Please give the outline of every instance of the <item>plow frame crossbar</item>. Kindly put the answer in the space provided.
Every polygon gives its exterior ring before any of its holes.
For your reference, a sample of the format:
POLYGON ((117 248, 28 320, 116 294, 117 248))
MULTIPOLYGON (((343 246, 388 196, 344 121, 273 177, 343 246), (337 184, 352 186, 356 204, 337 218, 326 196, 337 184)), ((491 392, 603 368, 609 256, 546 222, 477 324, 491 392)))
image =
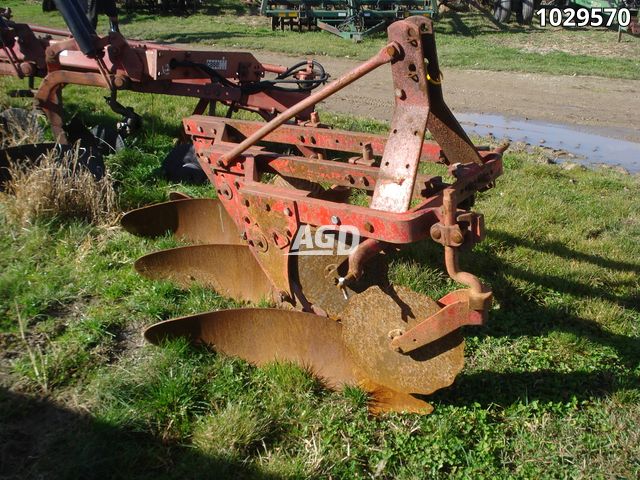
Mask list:
MULTIPOLYGON (((331 224, 331 217, 338 216, 342 223, 355 226, 371 238, 394 244, 405 244, 428 238, 431 225, 443 219, 441 211, 443 191, 448 188, 454 191, 458 203, 462 203, 476 192, 489 188, 502 171, 501 156, 498 151, 480 151, 482 163, 456 167, 453 172, 460 177, 452 186, 444 183, 441 176, 417 174, 410 198, 421 202, 416 206, 403 212, 386 211, 309 197, 309 191, 278 187, 258 182, 262 173, 277 174, 282 177, 303 179, 318 183, 323 182, 339 187, 359 188, 372 193, 378 184, 382 169, 362 157, 354 157, 349 161, 339 161, 313 157, 283 155, 254 148, 236 158, 226 167, 221 167, 221 160, 238 144, 228 141, 230 136, 249 135, 265 124, 258 122, 222 119, 196 115, 184 119, 185 131, 193 137, 197 157, 214 185, 220 184, 231 189, 231 197, 247 195, 287 200, 287 207, 297 212, 301 223, 318 226, 331 224), (247 171, 247 165, 253 165, 254 172, 247 171)), ((361 153, 371 147, 372 154, 379 157, 386 146, 387 138, 381 135, 363 134, 333 129, 292 125, 284 125, 264 137, 264 142, 285 144, 322 150, 340 152, 361 153)), ((442 160, 440 145, 431 141, 423 141, 420 161, 435 163, 442 160)))

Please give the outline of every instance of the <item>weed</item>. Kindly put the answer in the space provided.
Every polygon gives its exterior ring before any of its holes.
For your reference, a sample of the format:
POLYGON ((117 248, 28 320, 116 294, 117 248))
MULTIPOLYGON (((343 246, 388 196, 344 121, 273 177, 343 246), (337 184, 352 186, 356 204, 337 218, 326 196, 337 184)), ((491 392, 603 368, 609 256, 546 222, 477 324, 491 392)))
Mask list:
POLYGON ((31 224, 39 219, 56 218, 65 220, 72 219, 79 219, 98 224, 112 220, 116 205, 116 199, 111 180, 108 174, 98 181, 80 162, 80 148, 78 144, 75 149, 64 153, 62 158, 58 161, 55 149, 39 158, 35 165, 16 163, 9 167, 11 179, 7 186, 8 193, 3 193, 0 198, 6 209, 8 219, 18 225, 31 224))
POLYGON ((41 142, 43 138, 43 128, 41 124, 41 117, 34 112, 18 108, 9 108, 3 112, 2 118, 0 118, 0 147, 5 148, 27 144, 35 144, 41 142))

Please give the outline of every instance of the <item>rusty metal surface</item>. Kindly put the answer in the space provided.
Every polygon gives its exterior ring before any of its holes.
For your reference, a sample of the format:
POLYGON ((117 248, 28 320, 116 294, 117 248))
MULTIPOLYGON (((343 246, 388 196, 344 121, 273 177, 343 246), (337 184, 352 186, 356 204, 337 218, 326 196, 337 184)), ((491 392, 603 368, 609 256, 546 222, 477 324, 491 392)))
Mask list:
POLYGON ((177 191, 172 191, 171 193, 170 191, 168 197, 170 201, 191 199, 192 197, 185 193, 177 191))
POLYGON ((310 369, 317 375, 325 380, 330 387, 336 388, 345 384, 356 385, 358 381, 349 353, 341 341, 341 327, 339 323, 329 319, 306 313, 273 309, 237 309, 224 310, 170 320, 149 327, 143 334, 148 341, 158 344, 163 338, 185 336, 195 343, 204 343, 227 355, 236 356, 260 366, 275 361, 288 361, 310 369))
POLYGON ((406 354, 438 340, 465 325, 478 324, 476 316, 470 316, 469 305, 468 301, 461 300, 451 303, 406 331, 402 334, 392 339, 390 343, 391 348, 406 354))
POLYGON ((388 274, 388 260, 386 255, 380 254, 375 257, 368 263, 363 276, 357 280, 349 283, 342 289, 337 286, 338 278, 346 276, 349 268, 347 255, 299 255, 292 258, 292 270, 296 272, 296 279, 300 287, 301 292, 307 301, 331 317, 338 318, 348 303, 349 298, 362 292, 374 285, 385 287, 389 285, 388 274))
POLYGON ((397 42, 401 46, 403 56, 392 63, 391 68, 395 92, 395 107, 390 129, 389 139, 386 144, 380 167, 380 172, 371 203, 371 208, 384 211, 403 212, 409 208, 421 153, 430 108, 427 87, 425 64, 420 39, 425 33, 426 27, 431 25, 429 20, 425 18, 415 22, 395 22, 388 29, 389 39, 397 42))
MULTIPOLYGON (((297 125, 283 124, 272 132, 264 136, 263 141, 288 144, 299 146, 304 146, 315 149, 327 149, 341 152, 362 153, 364 145, 369 144, 374 155, 379 156, 383 154, 388 138, 387 136, 358 132, 354 132, 304 125, 297 125)), ((245 138, 250 136, 263 126, 263 122, 234 119, 229 119, 223 122, 235 132, 245 138)), ((184 120, 193 125, 192 131, 197 131, 197 127, 201 127, 205 131, 221 128, 220 118, 198 115, 192 115, 184 120)), ((421 161, 436 162, 440 160, 440 147, 435 141, 424 141, 421 152, 421 161)))
MULTIPOLYGON (((236 109, 243 109, 258 113, 264 118, 270 118, 308 97, 310 93, 304 89, 276 89, 253 88, 246 92, 244 85, 255 85, 262 79, 265 72, 280 74, 286 71, 285 67, 261 64, 248 52, 191 51, 172 46, 146 42, 129 41, 117 33, 93 38, 95 49, 101 53, 94 58, 87 57, 79 48, 77 42, 68 32, 25 24, 9 22, 10 26, 2 27, 2 36, 11 40, 10 44, 0 50, 0 75, 40 77, 43 81, 37 95, 38 106, 49 118, 55 138, 65 144, 66 138, 62 129, 62 91, 67 84, 94 86, 116 90, 130 90, 138 92, 189 97, 221 102, 236 109), (213 79, 203 68, 211 69, 221 77, 213 79), (68 37, 63 40, 53 40, 48 33, 68 37)), ((313 112, 313 104, 296 113, 297 120, 308 120, 313 112)), ((310 72, 299 72, 296 77, 307 78, 310 72)))
POLYGON ((475 147, 444 101, 442 86, 443 77, 439 65, 434 34, 431 20, 418 17, 410 17, 407 21, 413 23, 417 26, 425 25, 424 21, 428 20, 426 34, 421 36, 422 49, 426 63, 427 75, 427 91, 430 105, 430 109, 427 126, 433 137, 441 146, 445 156, 450 164, 459 163, 473 163, 482 164, 481 159, 475 147))
POLYGON ((237 245, 209 245, 205 244, 182 247, 155 252, 139 258, 135 263, 135 269, 142 275, 150 279, 171 281, 183 288, 188 288, 195 283, 202 285, 230 298, 252 302, 258 302, 265 299, 271 301, 275 298, 272 289, 271 284, 258 263, 253 256, 248 247, 237 245))
POLYGON ((124 229, 135 235, 146 237, 155 237, 171 232, 178 239, 194 243, 202 243, 240 245, 245 245, 235 224, 218 199, 197 199, 183 198, 149 206, 130 211, 122 217, 121 224, 124 229))
POLYGON ((342 328, 339 322, 307 313, 270 309, 257 309, 251 308, 216 311, 168 320, 151 326, 144 331, 144 336, 147 341, 157 345, 163 341, 183 337, 195 344, 205 344, 224 354, 238 357, 259 366, 274 362, 290 362, 309 370, 330 388, 338 389, 346 385, 358 386, 370 393, 369 410, 375 414, 390 412, 409 412, 427 414, 434 410, 428 403, 405 393, 396 392, 365 377, 341 340, 342 328))
POLYGON ((372 287, 364 292, 352 297, 340 316, 343 326, 343 339, 357 364, 371 381, 401 393, 429 394, 441 388, 451 385, 464 364, 464 341, 458 331, 405 355, 391 349, 388 344, 397 332, 404 332, 439 310, 437 303, 425 296, 400 286, 384 291, 378 287, 372 287))

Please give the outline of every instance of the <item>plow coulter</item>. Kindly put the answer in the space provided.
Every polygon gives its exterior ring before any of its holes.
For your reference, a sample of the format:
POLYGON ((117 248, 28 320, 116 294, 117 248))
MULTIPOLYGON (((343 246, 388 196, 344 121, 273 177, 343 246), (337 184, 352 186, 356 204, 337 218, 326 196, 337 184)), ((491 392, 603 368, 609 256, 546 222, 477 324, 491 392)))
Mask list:
POLYGON ((195 281, 239 301, 254 302, 267 301, 275 308, 244 308, 209 312, 161 322, 146 329, 145 338, 153 343, 180 336, 259 365, 273 361, 290 361, 311 369, 333 388, 355 384, 370 393, 372 411, 430 412, 432 408, 422 397, 452 383, 464 364, 462 326, 483 324, 491 304, 491 292, 476 276, 458 268, 460 251, 483 239, 483 215, 470 210, 476 193, 489 189, 502 171, 502 149, 475 148, 444 102, 432 22, 426 17, 412 17, 393 23, 388 29, 388 44, 371 59, 264 122, 231 119, 198 114, 183 119, 184 130, 193 143, 198 161, 219 196, 215 199, 178 198, 129 212, 122 219, 123 228, 136 235, 154 237, 169 231, 189 245, 148 254, 134 264, 138 272, 148 278, 170 280, 186 288, 195 281), (313 112, 306 121, 299 116, 344 87, 385 65, 389 65, 395 92, 395 108, 388 136, 342 131, 325 126, 313 112), (429 239, 442 245, 446 273, 462 287, 436 299, 393 285, 388 278, 389 261, 402 246, 429 239), (420 172, 422 163, 438 163, 452 181, 420 172), (366 192, 366 202, 353 202, 354 192, 366 192), (433 140, 423 140, 428 130, 433 140))

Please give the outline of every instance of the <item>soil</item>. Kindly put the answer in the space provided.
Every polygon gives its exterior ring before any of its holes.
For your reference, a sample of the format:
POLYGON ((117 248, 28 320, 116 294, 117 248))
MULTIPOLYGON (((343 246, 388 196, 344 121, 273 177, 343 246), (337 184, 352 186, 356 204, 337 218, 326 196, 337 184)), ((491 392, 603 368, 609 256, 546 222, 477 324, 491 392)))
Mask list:
MULTIPOLYGON (((583 127, 594 133, 640 143, 640 80, 615 79, 581 76, 555 76, 543 74, 446 69, 444 73, 443 85, 445 100, 454 113, 476 113, 500 115, 583 127)), ((321 105, 321 109, 389 121, 393 110, 393 88, 388 67, 384 66, 339 92, 321 105)), ((315 57, 335 79, 361 62, 346 58, 315 57)), ((298 61, 300 57, 288 57, 282 54, 262 51, 255 55, 262 62, 288 65, 298 61)))

